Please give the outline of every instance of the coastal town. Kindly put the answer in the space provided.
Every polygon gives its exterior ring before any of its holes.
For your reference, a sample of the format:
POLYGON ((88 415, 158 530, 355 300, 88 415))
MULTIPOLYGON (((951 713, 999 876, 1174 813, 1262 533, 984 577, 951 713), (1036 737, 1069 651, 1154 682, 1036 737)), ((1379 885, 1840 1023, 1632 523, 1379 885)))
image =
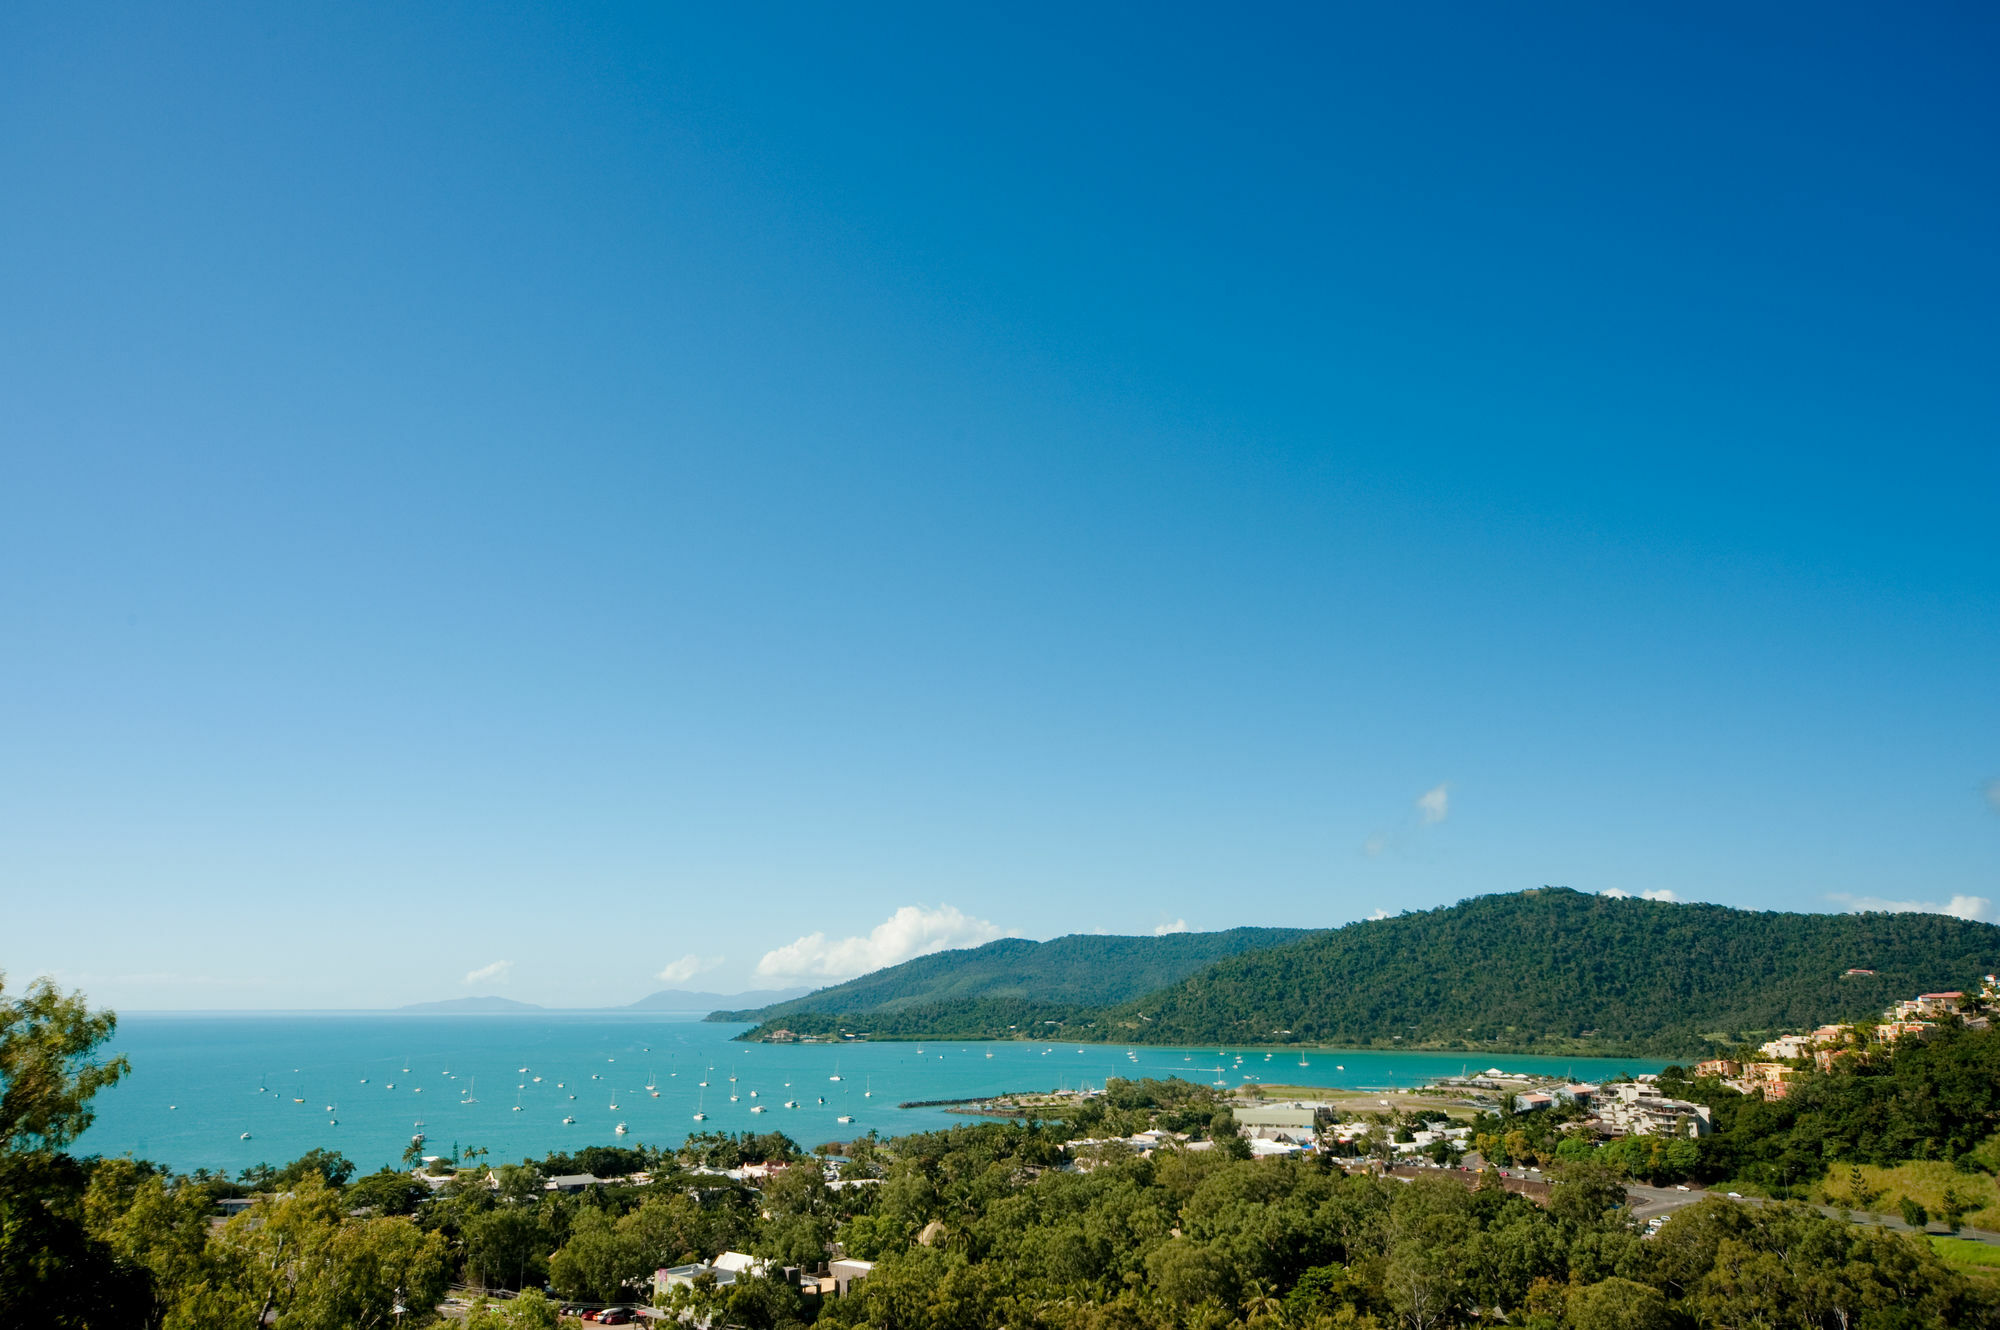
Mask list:
MULTIPOLYGON (((1547 1201, 1553 1181, 1538 1168, 1508 1159, 1503 1137, 1520 1124, 1546 1115, 1556 1139, 1592 1149, 1625 1139, 1699 1141, 1717 1130, 1713 1107, 1667 1092, 1690 1075, 1758 1100, 1781 1101, 1810 1073, 1830 1073, 1950 1028, 1989 1029, 2000 987, 1989 975, 1978 992, 1931 992, 1892 1004, 1879 1021, 1826 1024, 1808 1033, 1780 1035, 1757 1047, 1758 1059, 1722 1058, 1597 1084, 1492 1068, 1433 1080, 1424 1086, 1330 1091, 1311 1087, 1253 1084, 1220 1090, 1184 1082, 1113 1081, 1102 1085, 956 1101, 950 1111, 981 1118, 1097 1126, 1064 1138, 1055 1157, 1028 1170, 1088 1174, 1126 1160, 1222 1150, 1250 1160, 1311 1156, 1342 1172, 1410 1182, 1427 1175, 1459 1178, 1468 1188, 1497 1186, 1539 1204, 1547 1201)), ((674 1320, 694 1321, 743 1280, 776 1280, 813 1303, 848 1298, 871 1277, 878 1264, 832 1245, 820 1261, 791 1264, 733 1249, 652 1272, 649 1301, 562 1307, 570 1315, 605 1324, 674 1320)), ((672 1185, 699 1197, 708 1186, 738 1187, 758 1196, 775 1187, 822 1186, 830 1193, 886 1185, 865 1163, 874 1146, 860 1142, 823 1144, 810 1156, 676 1169, 672 1185)), ((1627 1203, 1644 1237, 1658 1233, 1674 1210, 1707 1195, 1701 1187, 1646 1188, 1633 1184, 1627 1203)), ((653 1187, 654 1174, 640 1169, 624 1175, 552 1174, 537 1181, 546 1193, 575 1193, 598 1188, 653 1187)), ((431 1187, 464 1183, 465 1173, 428 1162, 413 1173, 431 1187)), ((921 1248, 947 1240, 948 1226, 934 1219, 906 1239, 921 1248)), ((484 1186, 496 1190, 508 1184, 498 1170, 485 1171, 484 1186)))

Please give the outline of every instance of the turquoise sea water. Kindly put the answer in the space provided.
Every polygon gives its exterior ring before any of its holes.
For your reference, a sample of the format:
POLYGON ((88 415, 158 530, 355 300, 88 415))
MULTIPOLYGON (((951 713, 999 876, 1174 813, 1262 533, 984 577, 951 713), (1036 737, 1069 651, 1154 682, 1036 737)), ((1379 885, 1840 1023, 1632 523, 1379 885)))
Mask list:
POLYGON ((1107 1076, 1181 1076, 1207 1083, 1218 1079, 1349 1088, 1409 1087, 1471 1065, 1601 1078, 1663 1066, 1655 1061, 1331 1051, 1265 1051, 1052 1044, 938 1042, 825 1045, 739 1044, 730 1039, 744 1027, 670 1015, 399 1016, 374 1014, 123 1015, 113 1050, 131 1058, 132 1075, 96 1100, 97 1121, 76 1148, 79 1153, 134 1154, 181 1170, 284 1163, 317 1146, 337 1149, 366 1170, 395 1161, 418 1129, 432 1153, 483 1145, 495 1162, 595 1144, 674 1145, 692 1130, 781 1130, 808 1147, 874 1129, 887 1136, 967 1121, 940 1108, 898 1109, 899 1102, 1103 1084, 1107 1076), (709 1118, 693 1122, 698 1104, 709 1118))

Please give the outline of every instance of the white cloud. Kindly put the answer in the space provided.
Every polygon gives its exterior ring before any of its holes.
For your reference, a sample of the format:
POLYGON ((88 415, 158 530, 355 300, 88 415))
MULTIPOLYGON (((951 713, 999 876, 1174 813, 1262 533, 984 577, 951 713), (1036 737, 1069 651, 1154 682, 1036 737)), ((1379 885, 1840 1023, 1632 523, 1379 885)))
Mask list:
POLYGON ((1646 900, 1672 903, 1677 901, 1677 897, 1673 891, 1669 889, 1644 890, 1641 894, 1642 898, 1646 900))
POLYGON ((671 983, 683 983, 698 975, 714 969, 723 964, 724 956, 703 957, 690 953, 664 967, 656 976, 659 980, 671 983))
POLYGON ((1850 912, 1933 913, 1974 921, 1993 921, 1992 902, 1988 898, 1966 895, 1955 895, 1945 904, 1915 900, 1897 900, 1836 894, 1828 898, 1843 904, 1850 912))
POLYGON ((1393 849, 1399 849, 1417 835, 1421 827, 1437 825, 1445 821, 1449 814, 1449 782, 1442 782, 1418 796, 1414 802, 1417 820, 1393 830, 1378 830, 1367 838, 1361 848, 1368 857, 1378 857, 1393 849))
POLYGON ((1391 917, 1390 912, 1384 908, 1378 907, 1369 914, 1368 918, 1371 920, 1381 920, 1391 917))
POLYGON ((1191 931, 1187 922, 1184 918, 1178 918, 1170 922, 1164 922, 1157 925, 1153 931, 1155 936, 1164 936, 1169 934, 1184 933, 1191 931))
POLYGON ((996 924, 966 915, 953 906, 942 905, 934 909, 905 905, 865 936, 831 939, 817 931, 767 953, 757 964, 756 973, 759 978, 812 978, 845 979, 937 951, 981 944, 1007 935, 996 924))
POLYGON ((499 960, 471 971, 464 976, 462 984, 473 985, 488 982, 505 982, 511 969, 513 962, 509 960, 499 960))

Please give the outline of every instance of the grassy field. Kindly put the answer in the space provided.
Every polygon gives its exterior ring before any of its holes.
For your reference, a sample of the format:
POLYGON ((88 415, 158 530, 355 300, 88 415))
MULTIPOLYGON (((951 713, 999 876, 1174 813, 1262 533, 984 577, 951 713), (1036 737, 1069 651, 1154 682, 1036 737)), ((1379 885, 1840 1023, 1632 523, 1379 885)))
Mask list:
MULTIPOLYGON (((1962 1217, 1961 1223, 1986 1230, 2000 1230, 2000 1182, 1990 1175, 1977 1172, 1963 1172, 1942 1161, 1908 1162, 1891 1168, 1859 1166, 1865 1184, 1880 1193, 1872 1208, 1881 1213, 1894 1213, 1900 1197, 1907 1196, 1925 1206, 1935 1216, 1939 1215, 1947 1186, 1973 1205, 1962 1217)), ((1859 1209, 1850 1190, 1850 1169, 1846 1166, 1834 1166, 1819 1187, 1827 1203, 1859 1209)))
POLYGON ((1944 1262, 1962 1275, 1987 1287, 2000 1286, 2000 1248, 1958 1238, 1933 1236, 1930 1240, 1937 1253, 1944 1262))

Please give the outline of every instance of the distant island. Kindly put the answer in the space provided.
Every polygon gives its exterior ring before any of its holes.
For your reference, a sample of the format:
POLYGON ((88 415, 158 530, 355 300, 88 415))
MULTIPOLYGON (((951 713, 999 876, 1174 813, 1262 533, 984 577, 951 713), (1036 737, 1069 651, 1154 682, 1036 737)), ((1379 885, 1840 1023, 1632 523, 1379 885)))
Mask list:
POLYGON ((694 1014, 705 1014, 730 1005, 767 1006, 798 998, 813 992, 808 988, 754 990, 732 995, 682 990, 662 990, 623 1006, 596 1008, 552 1008, 498 996, 475 996, 408 1004, 391 1009, 398 1014, 497 1014, 572 1011, 637 1011, 694 1014))
POLYGON ((723 1010, 710 1017, 755 1023, 741 1038, 1015 1039, 1230 1046, 1287 1044, 1565 1055, 1695 1056, 1825 1021, 1868 1018, 1894 994, 1978 988, 1983 975, 2000 969, 2000 926, 1923 913, 1786 914, 1598 895, 1560 887, 1470 898, 1448 907, 1312 932, 1249 929, 1158 938, 1073 936, 1040 943, 1009 939, 966 950, 938 953, 766 1008, 723 1010))

